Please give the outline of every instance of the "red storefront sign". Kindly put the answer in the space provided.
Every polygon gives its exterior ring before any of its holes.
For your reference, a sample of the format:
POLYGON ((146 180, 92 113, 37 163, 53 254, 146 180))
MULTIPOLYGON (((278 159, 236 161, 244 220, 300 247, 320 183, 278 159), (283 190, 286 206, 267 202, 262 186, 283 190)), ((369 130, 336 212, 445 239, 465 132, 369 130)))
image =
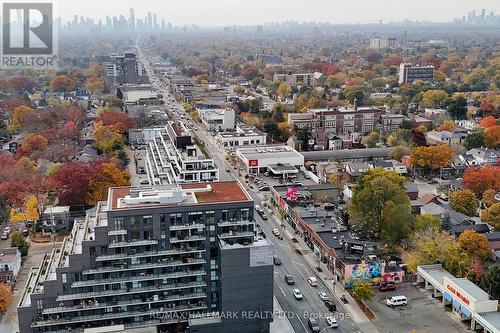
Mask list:
POLYGON ((253 160, 249 160, 248 164, 250 168, 251 167, 258 167, 259 163, 259 160, 255 159, 253 160))
POLYGON ((466 304, 469 305, 469 303, 470 303, 468 299, 458 291, 450 285, 448 283, 447 288, 451 293, 452 293, 458 298, 466 304))

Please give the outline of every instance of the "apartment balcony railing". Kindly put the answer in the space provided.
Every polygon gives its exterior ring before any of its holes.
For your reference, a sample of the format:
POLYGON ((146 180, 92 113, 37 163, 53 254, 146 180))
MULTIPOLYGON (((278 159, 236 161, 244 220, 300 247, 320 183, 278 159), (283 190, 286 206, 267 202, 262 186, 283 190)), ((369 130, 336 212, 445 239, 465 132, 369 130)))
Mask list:
POLYGON ((133 246, 154 245, 158 244, 158 240, 136 240, 138 241, 118 242, 113 242, 108 245, 109 248, 132 247, 133 246))
POLYGON ((130 265, 114 266, 94 268, 81 271, 83 275, 90 274, 104 273, 117 272, 146 269, 155 268, 170 267, 191 265, 207 263, 205 259, 193 259, 184 261, 178 260, 167 260, 163 259, 154 263, 138 264, 130 265))
POLYGON ((196 223, 192 224, 182 224, 168 226, 170 231, 182 230, 197 229, 201 229, 205 228, 205 225, 200 223, 196 223))
POLYGON ((117 272, 132 271, 140 269, 158 268, 167 267, 183 266, 201 264, 207 263, 205 259, 193 259, 184 261, 180 260, 169 260, 163 259, 156 262, 149 263, 145 264, 129 265, 116 266, 102 267, 87 269, 82 272, 83 275, 90 274, 106 273, 117 272))
MULTIPOLYGON (((72 312, 76 312, 99 309, 103 308, 103 309, 112 307, 131 306, 146 304, 149 304, 189 299, 196 298, 201 298, 200 293, 189 293, 191 294, 179 295, 174 295, 158 297, 151 297, 148 299, 143 301, 142 299, 128 300, 111 302, 107 302, 103 303, 95 302, 89 305, 79 305, 67 307, 63 306, 48 308, 42 310, 42 314, 51 314, 72 312)), ((207 286, 205 282, 204 285, 198 286, 191 286, 191 288, 207 286)))
MULTIPOLYGON (((115 319, 127 317, 143 316, 148 315, 154 315, 159 313, 159 312, 163 313, 202 310, 207 308, 206 303, 203 303, 164 309, 160 311, 160 309, 152 309, 148 311, 128 311, 107 313, 99 315, 79 316, 74 317, 70 318, 65 318, 42 320, 37 321, 35 319, 31 325, 32 328, 49 326, 73 323, 95 321, 102 320, 115 319)), ((193 298, 201 298, 206 297, 206 294, 199 293, 201 294, 191 294, 197 297, 190 297, 193 298)))
POLYGON ((236 226, 247 225, 254 225, 255 223, 254 221, 246 220, 237 220, 235 221, 227 221, 219 222, 216 224, 220 227, 236 226))
POLYGON ((239 231, 236 231, 232 232, 219 234, 219 239, 224 239, 239 238, 248 237, 252 237, 256 234, 253 232, 247 231, 237 232, 239 231))
POLYGON ((127 235, 125 234, 127 234, 127 230, 112 230, 108 231, 108 236, 127 235))
MULTIPOLYGON (((70 294, 61 295, 57 296, 56 301, 62 301, 83 299, 88 298, 103 297, 126 294, 144 293, 151 292, 155 292, 174 289, 179 288, 178 285, 166 285, 162 286, 155 286, 135 288, 110 290, 101 291, 93 292, 86 292, 70 294)), ((162 278, 172 278, 207 275, 205 270, 195 270, 197 271, 177 272, 162 274, 162 278)))
POLYGON ((153 251, 147 251, 130 254, 122 254, 102 255, 96 257, 96 261, 110 261, 124 259, 128 259, 146 257, 162 256, 167 255, 185 254, 201 252, 205 252, 206 249, 198 247, 183 247, 185 248, 167 250, 153 251))
POLYGON ((198 241, 202 241, 206 240, 206 236, 185 236, 181 237, 171 237, 170 239, 170 243, 178 243, 185 242, 198 241))

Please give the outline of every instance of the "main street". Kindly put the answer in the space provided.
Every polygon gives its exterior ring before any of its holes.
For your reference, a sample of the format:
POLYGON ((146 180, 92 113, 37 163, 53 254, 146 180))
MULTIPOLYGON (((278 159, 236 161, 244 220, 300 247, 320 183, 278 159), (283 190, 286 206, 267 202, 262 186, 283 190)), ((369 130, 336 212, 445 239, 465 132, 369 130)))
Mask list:
MULTIPOLYGON (((278 226, 270 217, 266 222, 257 214, 255 214, 257 222, 273 245, 275 255, 281 259, 283 265, 275 266, 274 275, 274 294, 283 310, 287 314, 295 332, 309 332, 307 325, 307 318, 311 315, 318 319, 323 332, 331 331, 346 332, 355 332, 360 331, 343 306, 336 301, 338 313, 330 313, 317 294, 321 291, 326 292, 331 299, 335 299, 323 282, 318 278, 318 287, 311 287, 307 281, 307 277, 316 276, 308 263, 302 256, 296 252, 291 241, 285 238, 280 240, 272 234, 272 230, 278 226), (339 325, 338 329, 327 328, 325 315, 336 315, 339 325), (293 288, 299 288, 304 296, 303 300, 296 300, 292 293, 293 288), (295 281, 295 285, 291 286, 286 283, 283 277, 287 274, 292 275, 295 281)), ((200 124, 192 120, 177 101, 172 102, 172 97, 164 79, 159 77, 155 74, 148 57, 142 51, 138 45, 139 57, 143 63, 153 85, 163 96, 167 113, 174 119, 191 125, 193 134, 203 143, 213 158, 219 170, 221 180, 239 179, 238 170, 234 170, 225 158, 226 152, 216 145, 211 134, 206 131, 200 124)), ((263 207, 262 198, 247 185, 244 181, 240 179, 255 203, 263 207)))

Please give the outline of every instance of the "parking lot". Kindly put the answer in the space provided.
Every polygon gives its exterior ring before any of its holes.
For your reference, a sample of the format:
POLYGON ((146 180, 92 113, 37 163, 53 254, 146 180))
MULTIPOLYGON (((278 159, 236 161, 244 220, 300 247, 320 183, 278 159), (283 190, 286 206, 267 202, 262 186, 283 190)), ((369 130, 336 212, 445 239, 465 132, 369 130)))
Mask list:
POLYGON ((467 332, 467 326, 459 321, 452 313, 448 311, 441 305, 437 299, 433 299, 430 292, 421 290, 410 283, 399 284, 396 291, 384 292, 377 291, 375 297, 367 304, 374 313, 376 317, 373 322, 381 332, 406 333, 416 332, 421 333, 452 332, 467 332), (386 305, 386 296, 405 295, 408 300, 408 305, 391 308, 386 305))

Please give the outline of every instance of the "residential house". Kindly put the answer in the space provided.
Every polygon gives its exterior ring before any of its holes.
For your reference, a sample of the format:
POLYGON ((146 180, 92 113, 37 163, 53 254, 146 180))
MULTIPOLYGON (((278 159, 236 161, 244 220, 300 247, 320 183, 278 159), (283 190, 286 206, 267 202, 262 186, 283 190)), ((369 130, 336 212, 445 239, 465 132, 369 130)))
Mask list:
POLYGON ((370 169, 377 168, 381 168, 387 171, 394 171, 394 168, 392 163, 388 161, 374 161, 372 162, 368 162, 370 169))
POLYGON ((345 165, 345 169, 348 174, 352 177, 357 177, 361 175, 362 173, 367 172, 370 168, 368 164, 363 162, 359 163, 360 162, 355 162, 353 163, 346 163, 345 165))
POLYGON ((494 166, 499 165, 500 157, 500 151, 494 150, 495 149, 483 148, 474 148, 468 151, 467 150, 467 154, 472 156, 475 160, 477 165, 479 166, 490 165, 494 166))
POLYGON ((9 286, 14 286, 18 274, 21 268, 21 252, 15 247, 11 248, 0 249, 0 282, 7 284, 9 286))
POLYGON ((457 146, 461 145, 466 136, 466 133, 456 131, 452 132, 446 131, 430 131, 426 133, 427 145, 440 144, 447 144, 451 146, 457 146))

